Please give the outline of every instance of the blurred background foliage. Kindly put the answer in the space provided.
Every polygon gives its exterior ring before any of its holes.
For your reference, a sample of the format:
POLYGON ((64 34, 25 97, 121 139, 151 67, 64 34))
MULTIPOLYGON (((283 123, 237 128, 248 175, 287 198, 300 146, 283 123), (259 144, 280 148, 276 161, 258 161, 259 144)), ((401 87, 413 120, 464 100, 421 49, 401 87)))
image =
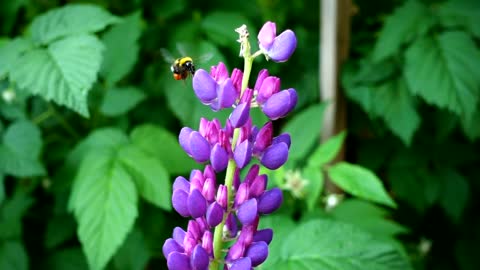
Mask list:
MULTIPOLYGON (((197 68, 207 68, 223 60, 229 69, 243 67, 234 29, 243 24, 248 26, 253 40, 265 20, 277 22, 277 32, 290 27, 297 35, 299 47, 289 62, 278 64, 258 60, 251 78, 263 67, 282 79, 282 88, 294 87, 300 95, 295 114, 280 123, 279 128, 291 132, 293 144, 288 168, 271 173, 274 184, 282 185, 296 168, 316 191, 300 197, 292 190, 287 190, 283 214, 305 221, 319 216, 344 222, 347 230, 353 226, 398 247, 416 269, 477 269, 480 237, 479 201, 480 73, 480 5, 476 0, 454 1, 354 1, 349 59, 342 69, 340 81, 348 102, 347 160, 372 170, 380 177, 398 206, 394 210, 356 199, 346 198, 333 210, 324 209, 326 194, 321 173, 307 164, 315 163, 324 103, 319 105, 319 1, 298 1, 260 0, 240 3, 233 1, 169 1, 133 0, 61 1, 18 0, 0 2, 0 130, 2 137, 0 148, 0 269, 87 269, 87 262, 76 234, 79 225, 67 207, 75 175, 88 174, 105 151, 119 148, 128 158, 120 158, 119 162, 136 177, 147 179, 161 175, 165 182, 153 189, 169 189, 169 184, 179 174, 185 175, 198 166, 188 158, 177 144, 177 134, 182 126, 197 127, 200 117, 212 118, 214 114, 196 100, 191 88, 191 79, 175 82, 170 71, 171 59, 166 59, 159 49, 166 48, 174 58, 189 54, 195 60, 209 54, 214 56, 207 61, 196 63, 197 68), (33 46, 41 51, 61 34, 30 24, 46 12, 71 3, 91 3, 111 13, 97 15, 106 24, 91 31, 101 41, 73 40, 72 44, 89 43, 93 51, 83 54, 79 50, 76 57, 97 66, 98 74, 82 74, 92 86, 88 94, 88 107, 76 96, 69 99, 57 93, 26 93, 20 89, 38 86, 47 90, 49 75, 42 73, 43 65, 24 67, 20 61, 9 67, 9 59, 33 46), (31 36, 37 42, 33 45, 20 36, 31 36), (103 58, 94 57, 101 50, 103 58)), ((143 192, 135 224, 108 264, 108 269, 165 269, 161 248, 175 226, 185 227, 187 221, 169 209, 169 196, 164 192, 150 194, 143 192)), ((323 223, 316 236, 328 247, 330 242, 350 235, 329 223, 323 223)), ((278 227, 278 239, 286 239, 296 224, 280 215, 266 220, 265 224, 278 227)), ((94 19, 77 14, 79 23, 95 25, 94 19)), ((259 114, 253 116, 257 124, 266 120, 259 114)), ((273 266, 278 245, 272 244, 273 266)), ((302 238, 301 232, 290 238, 302 238)))

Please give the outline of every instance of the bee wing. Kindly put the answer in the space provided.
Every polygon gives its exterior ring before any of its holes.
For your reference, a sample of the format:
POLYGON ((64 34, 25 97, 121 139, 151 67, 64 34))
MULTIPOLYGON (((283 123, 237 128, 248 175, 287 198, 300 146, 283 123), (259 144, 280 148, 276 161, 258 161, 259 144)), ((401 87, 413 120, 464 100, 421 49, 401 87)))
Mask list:
POLYGON ((209 53, 204 54, 197 58, 196 62, 200 63, 204 63, 207 62, 213 58, 213 53, 211 52, 209 53))
POLYGON ((169 63, 170 64, 172 64, 175 60, 175 59, 168 50, 164 48, 160 48, 160 52, 165 61, 169 63))
POLYGON ((178 52, 179 52, 181 56, 187 56, 187 50, 185 46, 185 44, 177 42, 176 44, 176 48, 178 52))

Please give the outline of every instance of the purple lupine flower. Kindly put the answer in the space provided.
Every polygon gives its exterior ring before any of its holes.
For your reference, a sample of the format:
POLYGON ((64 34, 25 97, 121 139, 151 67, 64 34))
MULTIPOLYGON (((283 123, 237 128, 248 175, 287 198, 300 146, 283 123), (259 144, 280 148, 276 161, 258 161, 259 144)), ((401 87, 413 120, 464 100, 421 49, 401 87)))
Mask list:
MULTIPOLYGON (((193 81, 194 92, 201 102, 209 106, 215 111, 225 108, 234 108, 222 128, 220 120, 201 118, 198 131, 188 127, 182 128, 179 135, 179 143, 186 153, 199 163, 208 163, 203 170, 192 170, 188 179, 181 176, 176 178, 173 185, 172 200, 173 207, 180 215, 191 218, 185 231, 179 227, 175 228, 171 238, 167 239, 161 249, 167 261, 168 270, 206 270, 212 265, 223 261, 225 270, 250 270, 264 262, 268 256, 268 247, 273 237, 273 231, 269 228, 258 230, 260 216, 271 213, 280 207, 283 197, 281 190, 277 188, 267 190, 268 176, 260 173, 260 166, 256 164, 250 166, 244 178, 240 178, 240 171, 248 167, 253 159, 257 159, 262 166, 272 170, 279 168, 287 161, 291 142, 290 134, 281 134, 275 137, 272 121, 286 116, 297 104, 297 92, 292 88, 280 90, 281 79, 270 75, 266 69, 260 70, 254 88, 243 85, 243 71, 234 68, 230 76, 225 65, 221 62, 216 66, 211 67, 210 73, 201 69, 196 72, 193 81), (258 106, 270 120, 260 128, 253 124, 250 111, 258 106), (223 256, 220 248, 225 248, 222 243, 214 242, 214 231, 223 233, 222 239, 232 240, 225 257, 221 258, 216 256, 223 256), (217 185, 216 173, 226 170, 229 178, 225 183, 217 185)), ((258 35, 260 50, 269 58, 276 62, 286 61, 292 54, 296 46, 296 37, 292 31, 287 30, 277 36, 275 23, 267 22, 258 35)), ((248 42, 248 31, 244 28, 239 28, 240 42, 248 42)), ((254 58, 258 53, 248 53, 244 56, 254 58)), ((242 43, 242 50, 251 48, 242 43)))
POLYGON ((266 56, 276 62, 284 62, 288 60, 293 53, 296 48, 297 40, 294 32, 290 30, 286 30, 280 34, 281 35, 276 36, 276 24, 272 22, 266 22, 259 32, 258 36, 259 46, 262 51, 266 54, 266 56))
POLYGON ((228 72, 224 64, 221 61, 218 66, 212 68, 210 74, 206 71, 202 69, 196 70, 193 80, 193 88, 195 93, 202 103, 210 106, 212 110, 217 111, 224 108, 228 108, 232 106, 238 97, 239 93, 237 89, 238 85, 238 72, 235 73, 235 85, 231 78, 228 77, 228 72))

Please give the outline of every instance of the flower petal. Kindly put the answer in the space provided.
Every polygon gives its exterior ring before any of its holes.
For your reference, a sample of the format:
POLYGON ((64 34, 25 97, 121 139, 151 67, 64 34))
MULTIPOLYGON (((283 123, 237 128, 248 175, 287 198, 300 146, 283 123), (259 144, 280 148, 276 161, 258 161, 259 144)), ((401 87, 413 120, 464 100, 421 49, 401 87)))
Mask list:
POLYGON ((246 201, 238 207, 237 214, 237 216, 240 222, 244 225, 248 225, 253 223, 258 214, 257 209, 257 200, 253 198, 246 201))
POLYGON ((254 234, 253 241, 256 242, 263 241, 267 243, 268 244, 272 241, 273 237, 273 230, 269 228, 265 229, 259 230, 254 234))
POLYGON ((273 61, 278 62, 284 62, 288 60, 291 56, 295 50, 297 45, 297 40, 294 32, 290 30, 286 30, 274 39, 272 46, 268 50, 268 57, 272 59, 273 61))
POLYGON ((238 128, 244 125, 247 121, 250 115, 250 103, 241 103, 233 110, 229 117, 229 119, 231 123, 234 128, 238 128))
POLYGON ((245 257, 234 261, 229 269, 230 270, 250 270, 252 266, 251 260, 249 257, 245 257))
POLYGON ((276 36, 276 24, 270 21, 267 21, 262 27, 259 32, 257 37, 258 39, 260 48, 264 49, 265 50, 269 50, 273 43, 276 36))
POLYGON ((211 164, 214 170, 217 172, 223 171, 227 166, 228 164, 228 154, 226 150, 218 143, 217 142, 212 149, 210 158, 211 164))
POLYGON ((282 142, 275 144, 273 144, 267 148, 263 154, 260 161, 262 165, 263 165, 269 169, 273 170, 277 169, 281 166, 287 161, 288 157, 289 149, 287 144, 282 142))
POLYGON ((278 209, 281 205, 283 201, 283 196, 282 191, 278 188, 272 188, 272 189, 264 193, 260 198, 258 204, 258 212, 262 214, 269 214, 273 212, 278 209))
POLYGON ((184 252, 184 251, 183 247, 178 244, 174 239, 170 238, 166 240, 162 248, 162 252, 165 258, 168 258, 168 255, 172 252, 180 252, 180 253, 184 252))
POLYGON ((246 251, 245 256, 251 258, 251 262, 253 267, 257 266, 264 262, 268 256, 268 246, 266 242, 261 241, 259 242, 254 242, 250 245, 246 251))
POLYGON ((190 138, 188 146, 191 153, 192 158, 196 160, 197 162, 201 163, 206 161, 209 160, 210 154, 210 145, 206 139, 198 132, 194 131, 190 134, 190 138))
POLYGON ((171 252, 168 256, 167 261, 167 265, 169 270, 191 270, 190 261, 189 257, 186 254, 177 252, 171 252))
POLYGON ((209 261, 209 257, 207 251, 199 244, 195 246, 191 255, 191 265, 197 270, 206 270, 208 269, 209 261))
POLYGON ((180 215, 184 217, 188 217, 190 214, 189 209, 188 211, 187 200, 188 196, 189 196, 187 192, 181 189, 178 189, 173 192, 172 197, 172 203, 173 207, 180 215))
POLYGON ((192 81, 194 91, 196 95, 202 103, 206 104, 210 104, 217 96, 216 88, 218 83, 212 78, 208 72, 202 69, 198 69, 200 70, 196 71, 192 81))
POLYGON ((188 193, 190 190, 190 184, 187 179, 186 179, 182 176, 178 176, 175 180, 173 184, 173 189, 174 191, 178 189, 184 190, 184 191, 188 193))
POLYGON ((234 155, 234 159, 239 169, 241 169, 249 163, 251 159, 252 155, 252 145, 249 140, 244 140, 243 142, 238 145, 235 149, 234 155))
POLYGON ((224 212, 222 206, 216 202, 215 202, 208 206, 206 216, 207 222, 210 227, 214 227, 221 223, 221 220, 222 222, 224 212))
POLYGON ((202 216, 205 215, 207 206, 207 202, 206 200, 199 190, 195 189, 194 188, 188 197, 187 201, 188 209, 190 213, 193 218, 197 218, 202 216))
POLYGON ((271 96, 263 105, 262 110, 265 114, 268 117, 272 120, 276 120, 285 116, 294 108, 297 102, 297 95, 295 90, 292 88, 287 90, 283 90, 271 96))
POLYGON ((189 145, 190 137, 190 136, 193 131, 191 128, 187 127, 183 127, 180 132, 179 135, 179 143, 186 153, 190 156, 191 156, 191 153, 189 145))
POLYGON ((260 104, 262 104, 266 102, 273 94, 277 93, 280 89, 280 78, 274 76, 270 76, 266 78, 265 78, 261 86, 258 90, 258 95, 257 93, 256 101, 260 104))

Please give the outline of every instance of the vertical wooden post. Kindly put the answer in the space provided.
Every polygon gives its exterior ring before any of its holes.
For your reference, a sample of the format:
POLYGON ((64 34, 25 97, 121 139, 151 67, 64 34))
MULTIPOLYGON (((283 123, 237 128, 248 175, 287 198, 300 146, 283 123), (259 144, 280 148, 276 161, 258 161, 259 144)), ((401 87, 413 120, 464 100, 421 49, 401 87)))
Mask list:
MULTIPOLYGON (((349 47, 350 35, 350 18, 352 14, 352 4, 351 0, 321 0, 321 23, 320 32, 321 39, 320 54, 320 92, 322 100, 329 103, 324 114, 321 141, 322 142, 346 128, 346 111, 345 100, 339 87, 340 65, 347 59, 349 47)), ((338 192, 338 189, 327 180, 326 190, 330 192, 338 192)), ((336 157, 336 161, 344 159, 345 153, 345 144, 340 154, 336 157)))

